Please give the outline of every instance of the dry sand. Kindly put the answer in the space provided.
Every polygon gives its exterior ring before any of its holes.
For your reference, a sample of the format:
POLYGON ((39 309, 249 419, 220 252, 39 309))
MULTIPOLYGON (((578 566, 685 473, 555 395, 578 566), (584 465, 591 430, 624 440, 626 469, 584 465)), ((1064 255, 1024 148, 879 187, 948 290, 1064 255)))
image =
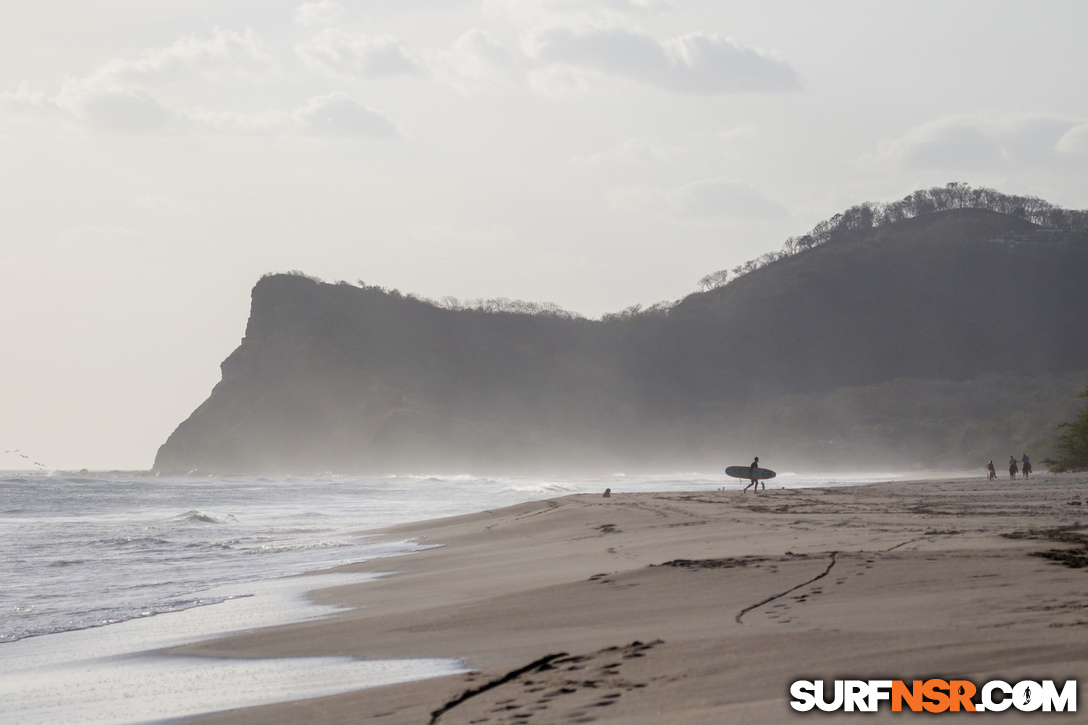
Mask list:
MULTIPOLYGON (((774 723, 810 718, 828 722, 926 717, 887 711, 875 715, 798 713, 789 708, 789 686, 795 679, 929 679, 1079 680, 1088 675, 1088 568, 1088 490, 1088 475, 1040 475, 1030 480, 962 480, 884 483, 847 488, 647 494, 578 495, 385 530, 384 537, 417 537, 439 549, 351 566, 350 570, 396 572, 377 582, 319 591, 316 600, 354 607, 333 618, 254 632, 182 648, 186 653, 236 657, 350 655, 364 658, 463 657, 473 673, 224 713, 198 720, 207 724, 441 723, 774 723), (1038 556, 1052 550, 1073 551, 1061 561, 1038 556), (464 696, 435 719, 432 713, 464 696)), ((1009 713, 973 715, 972 723, 998 718, 1004 724, 1051 717, 1074 722, 1083 714, 1009 713)))

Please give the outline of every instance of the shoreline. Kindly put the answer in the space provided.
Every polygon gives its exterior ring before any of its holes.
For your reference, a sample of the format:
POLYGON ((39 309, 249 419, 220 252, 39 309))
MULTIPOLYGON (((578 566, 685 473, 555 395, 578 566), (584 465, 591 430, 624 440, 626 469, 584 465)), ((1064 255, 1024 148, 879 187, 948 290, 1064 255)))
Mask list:
POLYGON ((881 483, 825 488, 650 493, 576 494, 445 519, 411 523, 365 533, 440 546, 403 557, 374 560, 333 570, 385 574, 375 582, 313 591, 315 602, 351 608, 331 617, 182 646, 173 653, 232 658, 348 656, 364 659, 445 658, 464 660, 474 672, 191 718, 186 722, 229 725, 253 723, 428 722, 444 705, 466 698, 437 717, 438 723, 499 722, 777 722, 802 715, 789 709, 789 685, 796 679, 880 678, 1077 679, 1088 674, 1088 573, 1032 554, 1081 547, 1047 532, 1088 523, 1088 474, 1039 474, 1028 481, 976 478, 881 483))
MULTIPOLYGON (((235 707, 288 701, 358 689, 360 681, 388 684, 466 671, 458 662, 431 660, 364 661, 341 657, 294 659, 185 658, 165 654, 173 648, 264 627, 319 621, 338 610, 315 603, 307 594, 313 587, 303 574, 251 583, 247 594, 162 615, 20 639, 0 645, 0 721, 7 723, 60 723, 94 725, 181 720, 235 707)), ((328 574, 325 583, 358 584, 371 578, 365 574, 328 574)))

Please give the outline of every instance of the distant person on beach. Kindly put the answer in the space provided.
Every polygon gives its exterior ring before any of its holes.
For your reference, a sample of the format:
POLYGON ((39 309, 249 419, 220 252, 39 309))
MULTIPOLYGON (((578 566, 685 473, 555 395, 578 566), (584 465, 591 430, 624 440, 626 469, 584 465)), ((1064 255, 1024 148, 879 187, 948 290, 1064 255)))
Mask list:
POLYGON ((1010 456, 1009 463, 1009 468, 1010 478, 1015 479, 1016 475, 1019 471, 1018 464, 1016 460, 1013 456, 1010 456))
MULTIPOLYGON (((754 491, 758 492, 760 482, 756 475, 756 471, 759 466, 759 458, 755 457, 750 467, 750 473, 751 481, 744 489, 745 493, 749 487, 755 487, 754 491)), ((763 484, 764 491, 766 487, 765 481, 763 484)))
POLYGON ((1030 459, 1025 452, 1022 457, 1022 469, 1023 477, 1027 479, 1032 470, 1030 459))
POLYGON ((986 466, 988 473, 988 480, 992 480, 996 479, 996 472, 994 464, 992 460, 986 466))

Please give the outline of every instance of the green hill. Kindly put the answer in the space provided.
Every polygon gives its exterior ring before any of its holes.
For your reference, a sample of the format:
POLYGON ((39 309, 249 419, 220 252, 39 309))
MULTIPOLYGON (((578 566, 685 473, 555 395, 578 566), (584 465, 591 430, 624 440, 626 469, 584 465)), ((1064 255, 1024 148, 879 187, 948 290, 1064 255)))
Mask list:
POLYGON ((454 309, 379 288, 324 283, 296 274, 267 276, 255 285, 246 337, 222 366, 223 377, 210 396, 161 446, 154 467, 165 471, 268 472, 485 471, 660 468, 709 469, 757 455, 778 467, 980 466, 1030 447, 1038 461, 1056 423, 1069 418, 1088 374, 1088 235, 1078 229, 1048 231, 1017 214, 959 207, 858 228, 837 227, 827 238, 767 261, 717 288, 691 295, 677 303, 592 321, 546 309, 543 313, 454 309))

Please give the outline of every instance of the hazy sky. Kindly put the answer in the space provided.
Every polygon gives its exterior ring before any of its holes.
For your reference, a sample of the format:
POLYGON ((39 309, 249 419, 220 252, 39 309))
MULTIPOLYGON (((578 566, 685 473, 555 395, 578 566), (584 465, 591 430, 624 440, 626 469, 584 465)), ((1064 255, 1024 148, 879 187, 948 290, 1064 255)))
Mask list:
POLYGON ((684 296, 709 272, 743 263, 856 202, 894 200, 915 189, 957 180, 1040 197, 1069 208, 1088 208, 1088 3, 972 1, 486 0, 178 0, 37 0, 0 6, 0 468, 29 468, 15 448, 49 468, 146 468, 169 433, 207 396, 245 329, 250 288, 263 273, 296 269, 329 280, 365 281, 431 297, 508 297, 555 303, 588 316, 684 296))

